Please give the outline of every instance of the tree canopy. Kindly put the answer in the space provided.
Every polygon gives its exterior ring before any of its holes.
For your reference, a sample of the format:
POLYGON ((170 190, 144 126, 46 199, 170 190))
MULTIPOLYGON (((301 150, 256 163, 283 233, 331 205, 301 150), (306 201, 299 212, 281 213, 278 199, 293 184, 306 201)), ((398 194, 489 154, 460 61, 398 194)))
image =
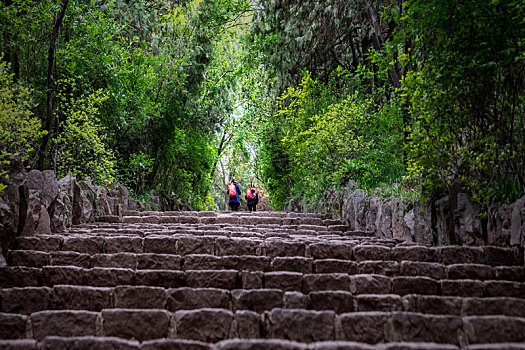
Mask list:
POLYGON ((225 210, 226 182, 234 175, 245 189, 254 174, 255 182, 267 190, 270 205, 277 210, 294 197, 300 199, 305 207, 316 205, 325 190, 343 188, 352 179, 363 189, 412 199, 421 195, 430 199, 444 194, 458 181, 484 206, 493 201, 511 201, 525 193, 525 52, 525 3, 514 0, 473 1, 441 0, 353 0, 299 1, 277 0, 4 0, 0 5, 2 111, 0 122, 1 163, 16 154, 31 168, 54 169, 60 177, 69 172, 82 179, 89 175, 96 183, 124 182, 135 197, 147 197, 151 191, 177 198, 200 210, 225 210))

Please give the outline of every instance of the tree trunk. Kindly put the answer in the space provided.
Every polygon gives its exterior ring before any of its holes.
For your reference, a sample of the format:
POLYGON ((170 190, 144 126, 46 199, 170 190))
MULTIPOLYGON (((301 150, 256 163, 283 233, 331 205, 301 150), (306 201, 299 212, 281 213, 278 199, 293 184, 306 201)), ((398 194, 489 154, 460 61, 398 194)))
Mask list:
MULTIPOLYGON (((384 41, 381 30, 381 27, 378 16, 377 11, 374 6, 370 6, 366 12, 370 22, 374 28, 374 38, 373 43, 376 50, 381 50, 384 44, 384 41)), ((396 88, 400 88, 400 78, 395 66, 388 70, 388 73, 391 81, 396 88)))
POLYGON ((54 83, 53 70, 55 55, 55 46, 58 38, 60 27, 62 23, 69 0, 62 0, 61 8, 57 15, 53 28, 48 51, 48 68, 47 91, 47 112, 43 130, 48 132, 43 137, 39 152, 37 167, 42 170, 45 166, 46 154, 46 150, 50 135, 53 122, 53 85, 54 83))

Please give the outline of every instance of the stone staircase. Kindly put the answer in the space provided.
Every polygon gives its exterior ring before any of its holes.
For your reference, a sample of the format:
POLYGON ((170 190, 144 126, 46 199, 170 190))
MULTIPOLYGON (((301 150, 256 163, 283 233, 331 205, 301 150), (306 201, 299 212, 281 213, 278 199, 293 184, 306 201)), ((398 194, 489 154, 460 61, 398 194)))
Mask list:
POLYGON ((516 248, 447 246, 443 247, 416 246, 374 237, 372 232, 352 231, 340 222, 321 215, 277 212, 237 213, 191 212, 129 212, 121 219, 109 217, 102 222, 77 226, 63 234, 19 237, 8 257, 8 265, 0 268, 0 349, 244 349, 248 350, 271 349, 385 349, 525 349, 525 272, 523 252, 516 248))

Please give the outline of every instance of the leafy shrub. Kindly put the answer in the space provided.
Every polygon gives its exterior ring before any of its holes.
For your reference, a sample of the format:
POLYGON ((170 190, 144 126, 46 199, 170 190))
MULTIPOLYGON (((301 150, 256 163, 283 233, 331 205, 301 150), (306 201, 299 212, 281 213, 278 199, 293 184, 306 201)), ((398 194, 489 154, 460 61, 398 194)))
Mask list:
MULTIPOLYGON (((10 71, 10 65, 2 60, 0 56, 0 165, 4 165, 9 164, 9 157, 19 157, 23 160, 27 160, 33 150, 36 142, 44 133, 41 129, 40 121, 36 117, 32 117, 33 113, 30 110, 32 106, 30 90, 21 86, 17 86, 13 81, 13 75, 10 71)), ((7 173, 4 171, 0 173, 0 177, 8 177, 7 173)), ((6 185, 0 184, 0 194, 6 185)))
POLYGON ((61 124, 63 131, 55 141, 57 149, 57 168, 58 176, 63 177, 67 172, 71 172, 74 176, 81 178, 89 176, 96 182, 101 183, 112 183, 115 175, 115 163, 113 155, 110 149, 104 143, 106 136, 97 121, 98 105, 108 98, 99 90, 89 95, 76 100, 63 101, 64 107, 64 111, 67 116, 66 120, 61 124))

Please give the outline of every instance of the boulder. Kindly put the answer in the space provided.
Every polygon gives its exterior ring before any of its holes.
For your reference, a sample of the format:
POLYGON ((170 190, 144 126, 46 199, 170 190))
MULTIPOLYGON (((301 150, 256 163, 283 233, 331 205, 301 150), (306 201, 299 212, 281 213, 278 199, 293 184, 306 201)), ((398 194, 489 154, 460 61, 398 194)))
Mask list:
POLYGON ((121 211, 127 211, 129 207, 129 195, 128 191, 125 187, 118 183, 117 188, 117 196, 119 204, 121 207, 121 211))
POLYGON ((377 231, 377 227, 376 224, 380 208, 383 204, 381 199, 377 197, 371 197, 370 202, 369 209, 366 216, 366 230, 369 231, 373 232, 377 231))

